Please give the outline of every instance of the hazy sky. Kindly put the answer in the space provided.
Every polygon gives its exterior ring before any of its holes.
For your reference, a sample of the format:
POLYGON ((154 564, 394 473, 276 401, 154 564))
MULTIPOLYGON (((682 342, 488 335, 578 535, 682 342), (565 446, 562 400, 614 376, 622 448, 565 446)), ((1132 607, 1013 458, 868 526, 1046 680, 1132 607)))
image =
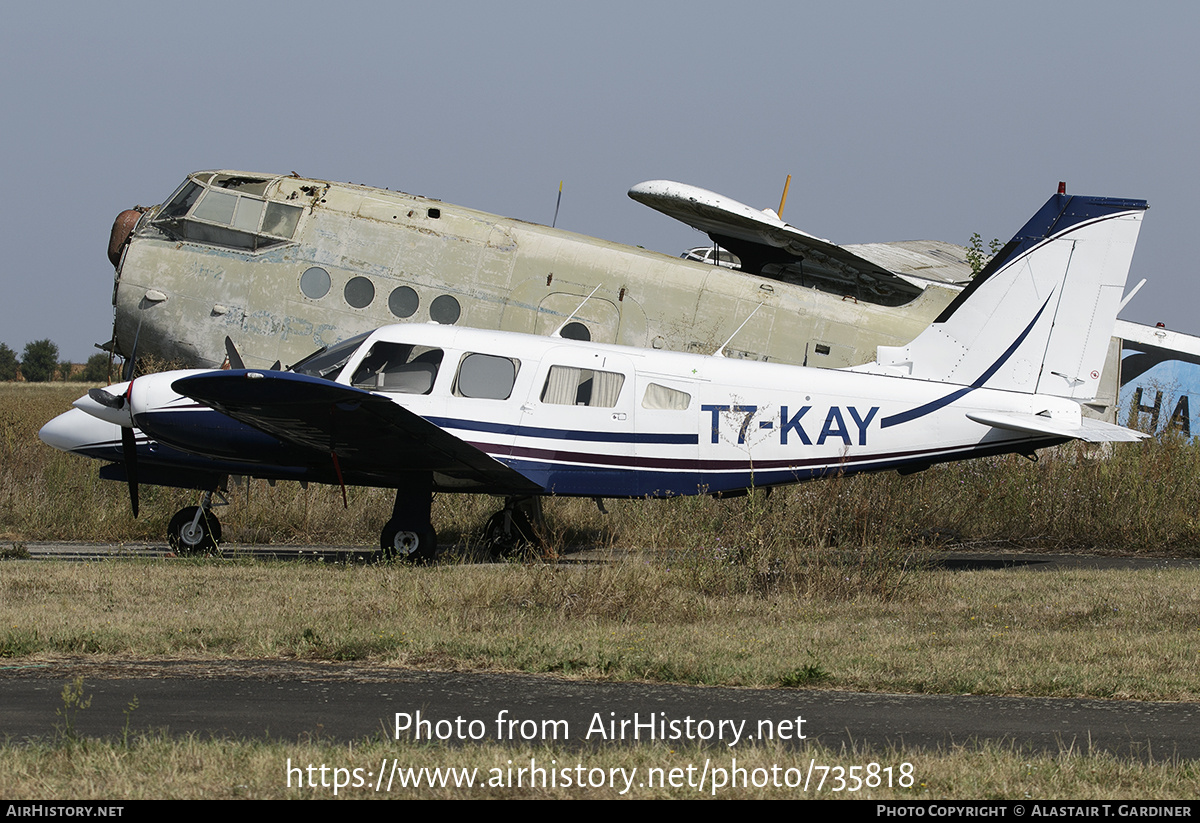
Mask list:
POLYGON ((777 207, 785 175, 794 175, 785 220, 838 243, 917 239, 1009 238, 1065 179, 1069 192, 1144 198, 1150 203, 1130 278, 1150 281, 1122 316, 1200 334, 1200 288, 1191 244, 1200 215, 1200 202, 1186 193, 1196 186, 1200 6, 1184 3, 1073 2, 603 3, 312 3, 6 3, 0 41, 0 132, 7 188, 0 215, 5 260, 0 340, 18 351, 38 337, 56 340, 64 359, 83 360, 111 335, 112 271, 104 253, 112 220, 121 209, 162 202, 191 170, 217 168, 284 173, 385 186, 526 220, 549 223, 560 179, 566 181, 559 227, 670 253, 707 242, 704 236, 627 198, 629 186, 662 177, 708 188, 760 207, 777 207))

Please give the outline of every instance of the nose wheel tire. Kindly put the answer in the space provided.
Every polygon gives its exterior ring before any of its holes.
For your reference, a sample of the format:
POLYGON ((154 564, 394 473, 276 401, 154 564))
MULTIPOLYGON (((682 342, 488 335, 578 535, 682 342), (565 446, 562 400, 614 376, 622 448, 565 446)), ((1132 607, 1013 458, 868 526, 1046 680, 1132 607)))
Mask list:
POLYGON ((180 554, 203 554, 215 551, 221 539, 221 527, 219 521, 212 513, 195 506, 182 508, 169 522, 167 538, 171 549, 180 554))
POLYGON ((386 524, 381 534, 381 553, 384 559, 397 559, 415 563, 430 562, 436 554, 436 534, 432 527, 412 529, 410 524, 402 524, 394 520, 386 524))

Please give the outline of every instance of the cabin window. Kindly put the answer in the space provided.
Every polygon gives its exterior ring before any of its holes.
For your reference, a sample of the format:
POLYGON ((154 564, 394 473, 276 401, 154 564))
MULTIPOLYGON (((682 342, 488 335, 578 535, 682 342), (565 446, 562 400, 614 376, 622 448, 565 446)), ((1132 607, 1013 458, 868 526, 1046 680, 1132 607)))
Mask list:
POLYGON ((288 239, 294 235, 297 225, 302 210, 298 207, 272 202, 267 202, 262 227, 262 233, 288 239))
POLYGON ((402 286, 393 290, 389 296, 388 305, 392 314, 398 318, 407 318, 413 315, 419 306, 419 297, 415 290, 407 286, 402 286))
POLYGON ((654 383, 650 383, 647 387, 641 404, 643 408, 658 410, 685 410, 690 406, 691 394, 654 383))
POLYGON ((184 216, 195 203, 204 189, 196 183, 188 181, 185 185, 160 212, 158 219, 178 218, 184 216))
POLYGON ((374 344, 355 372, 351 383, 358 388, 387 392, 427 395, 431 392, 443 357, 442 349, 379 341, 374 344))
POLYGON ((366 332, 330 346, 325 347, 309 355, 289 369, 296 373, 335 381, 339 375, 341 370, 371 332, 366 332))
POLYGON ((623 374, 573 367, 556 365, 551 367, 540 398, 544 403, 553 404, 610 408, 615 407, 625 378, 623 374))
POLYGON ((577 321, 572 321, 564 326, 559 334, 562 338, 586 342, 590 342, 591 338, 591 334, 589 328, 585 325, 577 321))
POLYGON ((506 400, 511 395, 519 365, 519 361, 508 358, 485 354, 469 353, 464 356, 461 362, 454 390, 456 396, 472 398, 506 400))
POLYGON ((236 194, 219 191, 210 190, 205 192, 198 205, 192 212, 192 216, 200 220, 227 225, 231 224, 238 199, 236 194))
POLYGON ((348 305, 354 308, 361 309, 370 305, 374 299, 375 293, 374 285, 368 278, 361 276, 356 276, 347 281, 344 290, 344 297, 348 305))
POLYGON ((310 267, 304 271, 300 279, 300 288, 304 295, 313 300, 323 298, 331 289, 331 278, 327 271, 319 267, 310 267))
POLYGON ((430 305, 430 316, 433 321, 445 325, 452 325, 457 322, 461 314, 461 308, 457 299, 450 295, 444 294, 435 298, 430 305))

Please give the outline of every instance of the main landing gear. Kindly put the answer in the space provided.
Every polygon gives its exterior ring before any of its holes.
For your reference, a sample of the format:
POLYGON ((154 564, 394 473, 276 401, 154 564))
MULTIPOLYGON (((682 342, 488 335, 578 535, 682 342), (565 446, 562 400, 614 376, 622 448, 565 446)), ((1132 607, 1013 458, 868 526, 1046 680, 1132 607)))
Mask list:
POLYGON ((220 491, 215 492, 218 498, 216 503, 213 502, 214 492, 208 490, 202 495, 201 505, 186 507, 178 511, 172 518, 168 526, 167 535, 168 544, 172 550, 181 555, 198 554, 207 554, 217 551, 222 535, 220 522, 211 510, 213 506, 228 505, 228 501, 220 491))
POLYGON ((492 557, 509 557, 528 547, 537 547, 541 545, 540 535, 543 531, 544 521, 541 497, 510 497, 506 497, 504 508, 489 519, 485 528, 485 545, 492 557))
POLYGON ((385 559, 398 559, 416 563, 425 563, 433 560, 437 551, 437 535, 431 523, 432 481, 431 475, 426 481, 412 486, 397 489, 392 516, 382 530, 380 544, 381 556, 385 559))

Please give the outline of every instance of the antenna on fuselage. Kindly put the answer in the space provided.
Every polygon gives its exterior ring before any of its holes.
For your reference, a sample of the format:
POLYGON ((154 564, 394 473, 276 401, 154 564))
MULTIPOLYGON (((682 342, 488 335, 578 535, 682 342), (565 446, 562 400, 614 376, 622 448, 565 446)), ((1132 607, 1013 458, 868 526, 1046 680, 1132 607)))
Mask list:
POLYGON ((579 305, 572 313, 550 336, 555 337, 561 337, 562 330, 574 319, 576 315, 583 307, 590 298, 598 291, 601 286, 599 283, 579 305))
POLYGON ((762 308, 763 304, 760 303, 748 316, 736 330, 714 354, 716 356, 725 357, 724 350, 726 346, 730 343, 755 314, 758 310, 762 308))
POLYGON ((782 221, 782 216, 786 202, 790 185, 791 176, 789 173, 786 178, 779 208, 776 215, 782 221))
POLYGON ((561 205, 561 201, 563 186, 563 181, 560 180, 560 182, 554 215, 552 222, 552 228, 556 227, 556 223, 560 205, 561 205))

